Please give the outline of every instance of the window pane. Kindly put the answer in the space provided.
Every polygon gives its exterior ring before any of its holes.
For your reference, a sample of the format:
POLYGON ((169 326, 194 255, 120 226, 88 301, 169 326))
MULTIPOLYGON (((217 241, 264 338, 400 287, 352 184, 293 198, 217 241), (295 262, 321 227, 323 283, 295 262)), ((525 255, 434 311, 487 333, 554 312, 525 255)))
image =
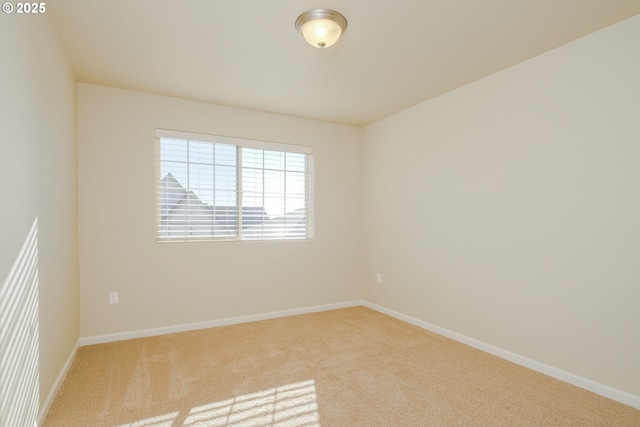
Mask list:
POLYGON ((214 158, 214 144, 207 142, 189 141, 189 162, 205 163, 209 164, 213 164, 214 158))
POLYGON ((285 199, 286 208, 287 214, 300 210, 305 208, 305 198, 302 196, 294 196, 288 195, 285 199))
POLYGON ((280 195, 284 194, 285 185, 284 178, 284 172, 278 171, 264 170, 264 181, 265 193, 271 195, 280 195))
POLYGON ((215 226, 214 232, 214 236, 222 237, 227 236, 235 236, 238 232, 238 210, 237 206, 227 205, 217 205, 212 208, 215 226))
POLYGON ((243 168, 242 179, 242 185, 244 193, 253 192, 258 192, 262 193, 264 188, 263 177, 263 171, 258 169, 253 169, 243 168))
POLYGON ((214 205, 222 207, 237 207, 237 192, 235 191, 216 190, 214 193, 214 205))
POLYGON ((268 215, 271 219, 284 216, 285 212, 285 202, 284 198, 280 197, 281 196, 271 197, 265 195, 265 209, 268 215))
POLYGON ((305 170, 306 159, 304 154, 298 153, 286 153, 286 169, 289 171, 295 171, 304 172, 305 170))
POLYGON ((273 151, 264 151, 264 168, 267 169, 284 170, 285 162, 285 153, 281 152, 273 151))
POLYGON ((264 207, 264 197, 262 192, 244 192, 242 198, 242 203, 243 207, 260 207, 260 208, 264 207))
POLYGON ((193 191, 201 199, 204 193, 200 190, 213 190, 213 174, 214 172, 213 165, 203 165, 196 163, 191 163, 189 166, 189 190, 193 191))
POLYGON ((235 190, 237 186, 237 168, 232 166, 215 166, 215 188, 218 190, 235 190))
POLYGON ((198 190, 197 196, 204 205, 208 206, 212 206, 214 203, 214 197, 215 193, 214 189, 203 189, 205 188, 198 190))
MULTIPOLYGON (((258 225, 262 225, 268 218, 262 206, 243 206, 242 211, 242 220, 243 228, 258 225)), ((252 227, 255 229, 258 229, 262 227, 252 227)))
POLYGON ((305 177, 304 173, 296 172, 286 172, 286 188, 287 194, 304 195, 305 191, 305 177))
POLYGON ((182 187, 186 188, 188 187, 187 170, 187 163, 182 163, 170 162, 166 161, 161 163, 161 178, 162 182, 166 182, 167 180, 176 181, 176 184, 182 187), (172 176, 168 177, 169 173, 172 176))
POLYGON ((242 163, 243 167, 252 168, 263 168, 263 150, 248 148, 242 148, 242 163))
POLYGON ((235 145, 223 144, 215 143, 215 163, 220 165, 237 166, 237 151, 235 145))
POLYGON ((186 162, 187 160, 187 140, 177 139, 163 138, 161 141, 161 160, 168 160, 186 162))

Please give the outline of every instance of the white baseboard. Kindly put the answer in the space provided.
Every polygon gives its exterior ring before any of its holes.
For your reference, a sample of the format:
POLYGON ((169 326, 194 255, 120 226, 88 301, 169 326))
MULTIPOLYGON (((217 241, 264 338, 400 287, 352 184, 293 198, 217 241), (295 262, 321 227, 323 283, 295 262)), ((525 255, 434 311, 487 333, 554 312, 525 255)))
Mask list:
POLYGON ((56 394, 63 382, 75 357, 76 354, 79 347, 79 342, 77 341, 72 351, 57 377, 48 394, 44 402, 39 411, 37 421, 37 427, 42 425, 51 405, 56 394))
POLYGON ((509 361, 565 382, 587 390, 602 396, 635 408, 640 410, 640 397, 588 379, 514 353, 438 326, 363 300, 361 305, 438 334, 509 361))
POLYGON ((331 310, 357 306, 364 304, 359 300, 329 304, 298 309, 294 309, 251 315, 228 318, 208 321, 142 330, 80 338, 79 345, 84 346, 144 337, 148 337, 168 334, 196 330, 251 322, 291 316, 331 310))

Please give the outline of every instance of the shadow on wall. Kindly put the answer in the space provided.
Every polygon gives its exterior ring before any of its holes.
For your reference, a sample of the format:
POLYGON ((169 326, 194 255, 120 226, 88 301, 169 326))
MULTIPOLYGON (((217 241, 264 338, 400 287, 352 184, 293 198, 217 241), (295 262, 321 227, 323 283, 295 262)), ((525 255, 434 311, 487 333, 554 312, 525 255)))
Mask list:
POLYGON ((38 359, 39 355, 38 290, 38 226, 36 218, 18 256, 0 290, 0 426, 36 426, 39 407, 39 372, 38 359))

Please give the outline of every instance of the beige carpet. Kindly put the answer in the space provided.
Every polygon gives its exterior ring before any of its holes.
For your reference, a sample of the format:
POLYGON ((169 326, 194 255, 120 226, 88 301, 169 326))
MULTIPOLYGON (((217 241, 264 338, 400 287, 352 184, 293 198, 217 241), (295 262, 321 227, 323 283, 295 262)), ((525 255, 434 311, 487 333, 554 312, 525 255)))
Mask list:
POLYGON ((640 411, 532 371, 363 307, 351 308, 211 329, 83 347, 79 349, 68 375, 51 407, 43 426, 207 427, 212 426, 386 426, 640 426, 640 411))

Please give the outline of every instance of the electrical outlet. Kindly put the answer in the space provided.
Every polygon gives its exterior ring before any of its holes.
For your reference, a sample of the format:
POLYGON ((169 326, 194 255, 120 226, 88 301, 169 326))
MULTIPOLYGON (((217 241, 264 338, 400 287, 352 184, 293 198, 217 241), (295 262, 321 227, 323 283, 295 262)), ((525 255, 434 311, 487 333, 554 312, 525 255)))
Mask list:
POLYGON ((118 292, 110 292, 109 295, 109 303, 112 304, 118 304, 119 300, 118 299, 118 292))
POLYGON ((382 282, 382 277, 381 273, 377 273, 376 280, 378 284, 381 284, 382 282))

